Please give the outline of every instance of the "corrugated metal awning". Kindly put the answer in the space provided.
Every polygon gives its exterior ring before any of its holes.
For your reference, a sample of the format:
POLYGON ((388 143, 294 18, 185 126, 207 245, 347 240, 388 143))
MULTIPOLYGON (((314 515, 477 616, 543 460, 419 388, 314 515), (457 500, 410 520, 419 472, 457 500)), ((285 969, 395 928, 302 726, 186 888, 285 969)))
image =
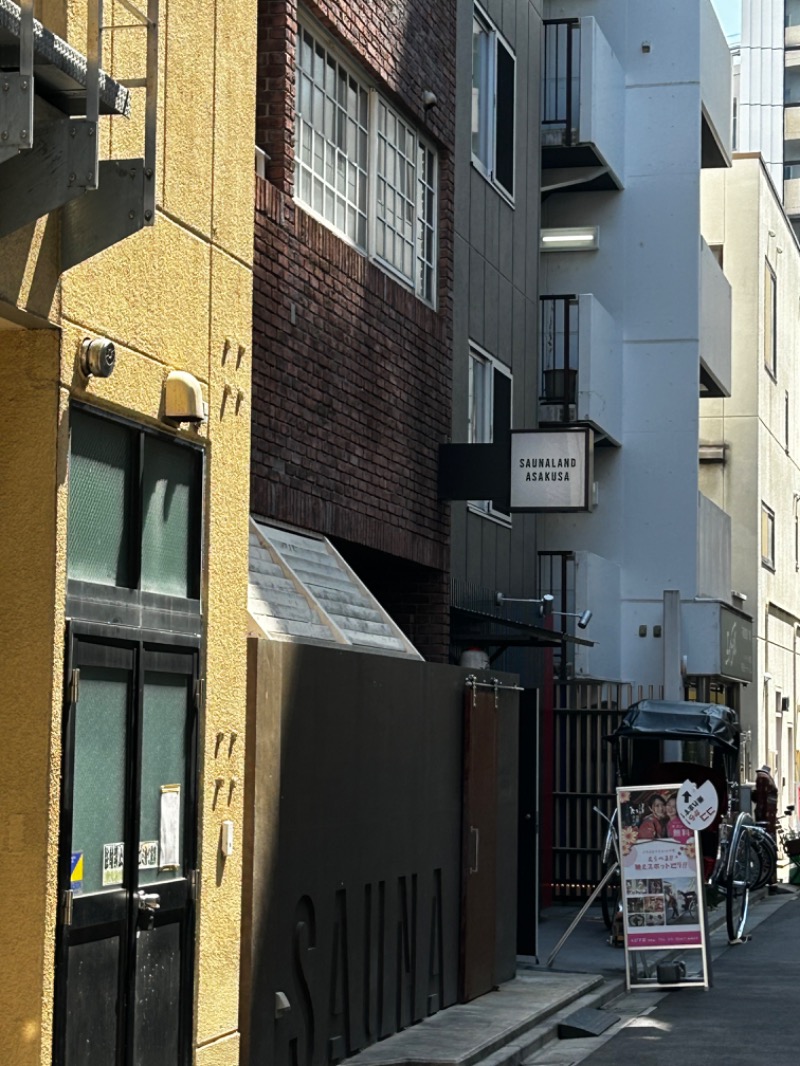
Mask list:
POLYGON ((418 659, 422 657, 328 540, 324 537, 280 529, 251 517, 248 607, 252 619, 260 632, 271 639, 331 645, 418 659))

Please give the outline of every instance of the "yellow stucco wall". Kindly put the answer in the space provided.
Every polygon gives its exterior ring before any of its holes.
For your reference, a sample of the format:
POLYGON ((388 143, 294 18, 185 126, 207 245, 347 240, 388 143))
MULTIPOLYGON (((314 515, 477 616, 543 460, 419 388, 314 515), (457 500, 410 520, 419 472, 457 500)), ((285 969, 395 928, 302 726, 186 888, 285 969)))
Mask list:
MULTIPOLYGON (((0 785, 4 816, 2 859, 4 893, 26 905, 0 909, 0 1046, 3 1060, 22 1066, 50 1063, 51 1047, 63 666, 69 399, 77 398, 152 425, 158 424, 164 380, 170 369, 188 370, 198 378, 209 407, 208 424, 179 431, 207 446, 203 610, 207 628, 204 655, 206 699, 202 723, 199 839, 202 865, 198 913, 195 1031, 196 1061, 211 1066, 233 1066, 239 1058, 238 1018, 242 819, 246 701, 246 595, 248 530, 255 58, 255 0, 176 0, 162 6, 156 224, 60 275, 58 213, 0 241, 0 319, 28 310, 32 323, 51 329, 0 331, 0 367, 3 373, 3 431, 0 442, 0 571, 4 600, 0 626, 6 682, 0 688, 0 725, 10 755, 0 785), (117 366, 111 378, 85 380, 77 369, 78 347, 85 336, 107 336, 117 344, 117 366), (220 823, 229 817, 235 824, 235 851, 223 864, 218 863, 220 823)), ((142 92, 136 91, 133 120, 102 119, 101 144, 116 155, 140 155, 142 92)), ((83 49, 85 5, 47 0, 54 27, 83 49)), ((133 73, 141 45, 122 45, 120 35, 108 44, 106 65, 121 75, 133 73)))
POLYGON ((0 948, 4 962, 0 970, 0 1045, 5 1062, 24 1064, 39 1062, 39 1047, 48 1034, 52 986, 50 961, 53 908, 54 851, 50 830, 57 817, 58 732, 55 714, 60 714, 61 632, 63 628, 64 560, 56 545, 62 532, 60 499, 63 495, 63 470, 58 460, 64 442, 60 427, 58 376, 58 334, 53 331, 0 332, 0 359, 5 387, 0 395, 0 416, 3 425, 0 458, 0 583, 4 607, 0 614, 0 647, 3 651, 2 684, 0 688, 0 734, 4 739, 3 772, 0 776, 0 808, 3 812, 0 868, 7 905, 0 909, 0 948))

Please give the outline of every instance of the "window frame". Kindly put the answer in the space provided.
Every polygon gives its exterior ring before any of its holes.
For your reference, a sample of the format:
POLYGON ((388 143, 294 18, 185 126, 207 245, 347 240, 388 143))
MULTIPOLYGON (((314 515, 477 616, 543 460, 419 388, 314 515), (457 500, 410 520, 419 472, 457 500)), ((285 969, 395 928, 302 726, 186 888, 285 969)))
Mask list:
MULTIPOLYGON (((185 439, 79 401, 70 403, 70 415, 75 412, 126 428, 133 436, 133 469, 129 490, 132 494, 131 525, 135 533, 130 539, 128 551, 131 568, 131 585, 104 584, 72 576, 67 568, 67 613, 74 617, 125 625, 144 625, 156 629, 165 628, 174 631, 197 632, 201 618, 201 603, 206 545, 204 524, 206 480, 206 452, 203 443, 185 439), (145 441, 153 438, 193 452, 197 463, 194 505, 196 509, 193 540, 188 549, 193 584, 187 597, 142 588, 143 488, 143 468, 145 441)), ((71 463, 72 441, 72 427, 70 423, 69 454, 71 463)))
MULTIPOLYGON (((439 154, 433 142, 382 93, 372 81, 346 58, 331 36, 304 13, 298 20, 295 67, 294 144, 294 201, 303 210, 433 308, 437 306, 439 226, 439 154), (326 67, 334 63, 336 86, 344 73, 348 85, 354 84, 359 98, 366 93, 366 124, 358 123, 366 141, 366 151, 363 166, 340 129, 341 122, 356 123, 356 118, 336 103, 334 139, 330 139, 325 104, 333 98, 324 93, 322 124, 315 125, 315 115, 305 116, 301 109, 301 79, 312 77, 301 65, 304 33, 310 38, 315 57, 319 48, 324 49, 326 67), (360 242, 358 229, 352 234, 338 222, 338 201, 341 197, 334 181, 342 162, 346 172, 351 165, 359 169, 365 183, 363 219, 364 240, 360 242), (394 225, 390 219, 399 217, 397 211, 391 212, 386 204, 390 198, 396 206, 398 197, 406 206, 413 204, 413 222, 410 242, 412 259, 411 274, 407 273, 391 256, 378 251, 378 233, 381 226, 397 240, 403 224, 394 225), (389 193, 383 204, 379 199, 379 189, 387 174, 379 173, 381 139, 398 155, 405 150, 401 142, 413 138, 413 145, 406 158, 413 156, 414 192, 398 188, 403 182, 385 185, 389 193), (381 108, 392 118, 388 126, 395 131, 402 125, 404 133, 394 141, 377 127, 381 108), (315 150, 318 136, 322 142, 324 177, 314 169, 315 150), (314 181, 322 183, 323 209, 319 211, 312 202, 314 181), (334 202, 333 217, 325 213, 325 202, 329 193, 334 202), (303 174, 308 172, 312 195, 305 197, 303 174), (303 125, 311 131, 311 147, 306 149, 303 125), (334 155, 333 165, 328 163, 328 152, 334 155), (335 175, 333 183, 327 179, 329 171, 335 175), (307 150, 309 159, 302 158, 307 150)), ((357 201, 352 201, 354 210, 358 211, 357 201)), ((345 212, 350 201, 345 199, 345 212)))
POLYGON ((764 280, 763 303, 764 316, 763 337, 763 358, 765 368, 772 379, 777 381, 777 275, 766 257, 764 263, 764 280))
POLYGON ((784 390, 784 449, 787 456, 790 455, 790 435, 791 431, 790 422, 790 395, 788 390, 784 390))
POLYGON ((515 201, 517 146, 517 64, 515 51, 479 4, 473 4, 473 57, 471 87, 473 96, 470 115, 471 135, 471 161, 473 166, 498 192, 513 208, 515 201), (499 47, 509 56, 513 64, 511 109, 510 190, 497 172, 498 150, 498 130, 501 124, 498 118, 498 80, 500 64, 498 56, 499 47), (475 83, 475 54, 474 45, 476 24, 481 28, 488 42, 486 70, 482 72, 477 109, 474 105, 475 83), (475 140, 476 133, 480 141, 485 140, 485 159, 483 155, 483 145, 476 153, 475 140), (481 100, 480 88, 486 80, 485 100, 481 100), (477 110, 478 129, 472 129, 477 110))
MULTIPOLYGON (((495 409, 495 372, 501 375, 509 381, 509 405, 508 416, 509 430, 513 428, 513 371, 509 366, 474 342, 470 342, 469 349, 467 443, 475 444, 494 443, 495 409), (490 388, 484 390, 482 417, 482 432, 479 438, 475 435, 476 428, 473 416, 475 389, 475 381, 474 368, 477 364, 483 366, 491 383, 490 388)), ((504 525, 511 525, 512 514, 495 508, 492 500, 470 500, 467 507, 475 513, 492 519, 504 525)))
POLYGON ((762 501, 761 508, 760 547, 762 566, 774 572, 776 568, 775 562, 776 538, 775 512, 762 501), (767 541, 766 546, 767 553, 765 555, 765 540, 767 541))

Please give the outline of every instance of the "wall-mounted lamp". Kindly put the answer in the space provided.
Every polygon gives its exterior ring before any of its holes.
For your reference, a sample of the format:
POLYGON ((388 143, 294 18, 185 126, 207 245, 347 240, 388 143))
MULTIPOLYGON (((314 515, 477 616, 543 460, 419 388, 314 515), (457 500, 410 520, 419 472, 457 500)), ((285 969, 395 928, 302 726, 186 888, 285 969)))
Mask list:
POLYGON ((540 231, 540 250, 545 251, 573 251, 596 250, 599 246, 599 228, 595 226, 581 227, 544 228, 540 231))
POLYGON ((167 377, 164 387, 164 417, 175 422, 199 423, 204 421, 207 415, 200 384, 194 376, 184 371, 172 371, 167 377))
POLYGON ((582 612, 572 612, 553 610, 554 596, 550 594, 544 594, 542 598, 514 598, 505 596, 502 592, 497 592, 495 599, 497 606, 502 606, 508 602, 517 603, 540 604, 540 616, 547 617, 554 614, 563 617, 576 617, 578 629, 586 629, 593 615, 592 611, 587 609, 582 612))
POLYGON ((430 90, 425 90, 422 94, 422 100, 424 108, 426 111, 434 107, 438 102, 436 94, 430 90))
POLYGON ((554 597, 550 594, 545 594, 541 599, 531 598, 514 598, 505 596, 502 592, 497 592, 495 599, 497 606, 502 606, 506 603, 515 603, 538 604, 540 607, 540 616, 545 617, 553 613, 553 609, 554 597))
POLYGON ((107 378, 113 373, 116 363, 115 343, 105 338, 87 338, 82 341, 80 349, 80 368, 85 377, 94 376, 107 378))

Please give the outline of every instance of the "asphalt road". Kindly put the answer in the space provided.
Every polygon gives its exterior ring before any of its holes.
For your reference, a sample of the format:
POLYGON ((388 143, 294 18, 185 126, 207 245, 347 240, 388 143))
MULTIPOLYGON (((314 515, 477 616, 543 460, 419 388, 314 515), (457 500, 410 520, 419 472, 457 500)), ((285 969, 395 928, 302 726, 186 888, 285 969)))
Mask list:
POLYGON ((653 1010, 622 1029, 596 1051, 581 1060, 582 1066, 763 1066, 800 1066, 800 896, 788 901, 755 929, 749 943, 728 947, 713 963, 714 986, 706 991, 688 988, 670 992, 653 1010))

